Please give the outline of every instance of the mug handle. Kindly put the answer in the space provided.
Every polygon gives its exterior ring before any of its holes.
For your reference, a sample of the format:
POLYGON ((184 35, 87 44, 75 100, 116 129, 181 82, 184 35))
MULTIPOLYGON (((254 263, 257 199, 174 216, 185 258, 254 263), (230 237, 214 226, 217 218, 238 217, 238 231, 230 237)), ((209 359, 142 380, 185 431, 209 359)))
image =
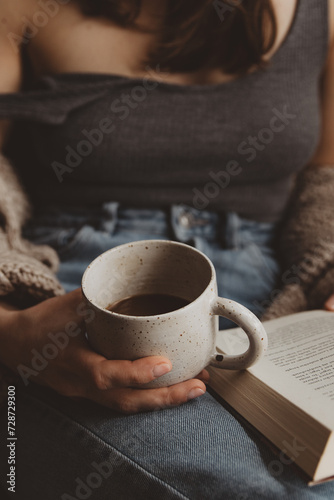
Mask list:
POLYGON ((230 355, 222 353, 216 351, 211 357, 210 366, 218 367, 222 369, 239 370, 245 369, 253 365, 262 357, 268 346, 268 340, 266 332, 261 322, 250 310, 238 303, 229 299, 216 297, 211 303, 211 314, 222 316, 233 321, 245 331, 250 343, 248 349, 243 353, 236 355, 230 355))

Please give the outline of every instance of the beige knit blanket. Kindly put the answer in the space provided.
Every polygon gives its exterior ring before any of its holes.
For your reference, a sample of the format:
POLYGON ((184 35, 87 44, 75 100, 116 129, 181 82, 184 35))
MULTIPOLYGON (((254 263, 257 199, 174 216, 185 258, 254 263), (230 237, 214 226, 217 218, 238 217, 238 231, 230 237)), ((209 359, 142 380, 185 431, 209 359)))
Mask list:
MULTIPOLYGON (((36 246, 21 237, 21 233, 23 225, 31 215, 31 211, 28 199, 15 173, 8 160, 0 153, 0 300, 9 301, 21 307, 32 305, 45 299, 63 294, 64 291, 54 274, 58 266, 58 258, 56 252, 48 246, 36 246)), ((0 365, 0 399, 6 388, 4 373, 8 378, 8 371, 0 365)))

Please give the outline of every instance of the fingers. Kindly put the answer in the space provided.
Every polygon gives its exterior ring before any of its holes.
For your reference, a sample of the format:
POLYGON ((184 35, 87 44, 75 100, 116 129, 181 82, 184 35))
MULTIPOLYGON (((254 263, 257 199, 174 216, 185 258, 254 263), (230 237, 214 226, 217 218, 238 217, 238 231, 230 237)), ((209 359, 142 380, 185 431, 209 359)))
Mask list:
POLYGON ((112 387, 135 387, 150 382, 163 375, 171 371, 172 367, 171 362, 166 358, 158 356, 153 356, 131 361, 104 361, 97 369, 97 376, 103 378, 102 386, 104 386, 108 389, 112 387))
POLYGON ((82 349, 78 354, 82 359, 81 366, 83 371, 86 371, 86 380, 95 388, 99 390, 107 390, 119 387, 137 387, 152 381, 161 376, 169 372, 172 368, 171 362, 167 358, 159 356, 153 356, 139 359, 134 361, 120 360, 107 360, 101 356, 89 350, 82 349))
POLYGON ((72 383, 66 390, 68 395, 76 397, 84 397, 122 413, 129 414, 145 411, 150 411, 179 405, 203 394, 206 390, 204 382, 209 379, 207 370, 202 370, 196 379, 189 380, 185 382, 168 387, 153 389, 140 389, 140 386, 156 379, 171 371, 173 365, 167 358, 160 356, 151 356, 133 361, 121 360, 108 360, 91 350, 87 340, 81 336, 73 347, 75 351, 71 368, 77 377, 72 379, 72 383))
POLYGON ((334 295, 332 295, 326 302, 324 306, 326 310, 333 312, 334 312, 334 295))
POLYGON ((91 388, 103 391, 119 387, 137 387, 152 381, 161 376, 169 372, 172 368, 172 364, 167 358, 160 356, 152 356, 139 359, 134 361, 126 360, 108 360, 91 349, 87 340, 83 337, 77 339, 76 344, 72 347, 75 351, 73 357, 73 368, 81 377, 84 382, 91 388))
POLYGON ((153 411, 181 405, 192 399, 196 398, 202 395, 207 391, 204 383, 197 379, 193 379, 188 381, 174 385, 169 387, 153 389, 137 389, 119 388, 111 391, 99 392, 94 396, 94 400, 98 403, 125 414, 132 414, 147 411, 153 411))
POLYGON ((122 413, 128 414, 145 411, 150 411, 180 405, 193 398, 202 395, 206 390, 205 383, 209 378, 208 372, 203 369, 198 378, 168 387, 153 389, 140 389, 141 385, 155 380, 172 369, 171 363, 167 358, 159 356, 153 356, 131 361, 108 360, 90 350, 88 347, 81 346, 77 355, 82 359, 81 363, 82 379, 85 383, 80 385, 81 389, 78 394, 122 413))

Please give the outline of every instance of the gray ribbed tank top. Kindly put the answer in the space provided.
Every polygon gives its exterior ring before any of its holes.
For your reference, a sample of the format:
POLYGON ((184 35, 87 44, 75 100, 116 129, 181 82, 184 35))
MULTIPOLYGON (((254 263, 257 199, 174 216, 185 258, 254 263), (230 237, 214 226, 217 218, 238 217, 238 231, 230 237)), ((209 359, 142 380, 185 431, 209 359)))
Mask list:
POLYGON ((242 216, 256 220, 272 222, 280 219, 287 203, 293 176, 310 161, 318 143, 320 127, 319 84, 328 49, 328 0, 300 0, 293 23, 283 44, 273 57, 269 67, 227 83, 188 86, 152 81, 149 76, 145 80, 106 74, 62 74, 42 78, 33 90, 0 96, 0 117, 16 119, 21 134, 13 137, 11 154, 36 204, 77 205, 97 205, 107 201, 118 201, 128 206, 162 207, 175 203, 184 203, 200 209, 236 212, 242 216))

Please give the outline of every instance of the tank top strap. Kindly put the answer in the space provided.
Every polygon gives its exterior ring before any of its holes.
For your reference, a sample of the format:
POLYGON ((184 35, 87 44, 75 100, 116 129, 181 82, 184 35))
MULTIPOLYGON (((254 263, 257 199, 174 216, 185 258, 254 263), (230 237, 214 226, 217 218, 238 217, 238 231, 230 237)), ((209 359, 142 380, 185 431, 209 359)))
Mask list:
POLYGON ((329 30, 329 0, 298 0, 295 15, 292 24, 288 33, 280 48, 272 59, 280 66, 290 67, 295 67, 295 69, 310 72, 316 72, 323 67, 328 56, 330 35, 329 30))

